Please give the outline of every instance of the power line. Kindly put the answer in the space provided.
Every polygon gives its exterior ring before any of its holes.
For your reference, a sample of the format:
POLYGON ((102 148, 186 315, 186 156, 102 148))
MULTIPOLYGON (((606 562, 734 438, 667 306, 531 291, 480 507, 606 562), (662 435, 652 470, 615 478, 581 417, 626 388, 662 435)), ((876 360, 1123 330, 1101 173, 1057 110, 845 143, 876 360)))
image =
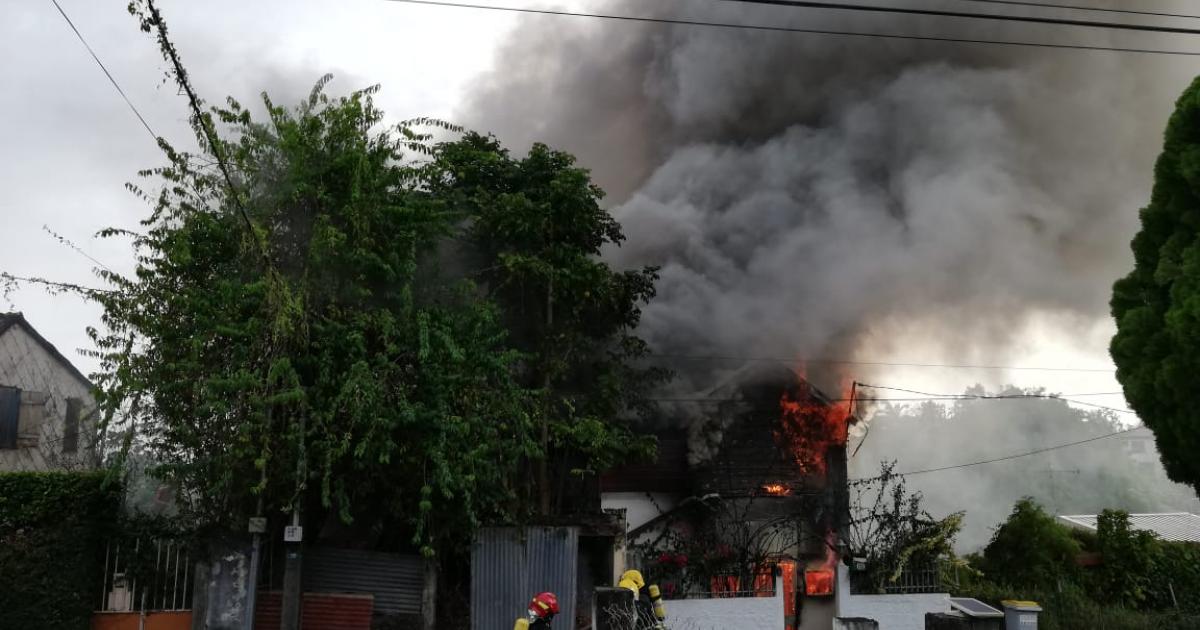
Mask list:
POLYGON ((50 0, 53 4, 104 73, 110 82, 153 139, 157 146, 158 141, 158 136, 153 130, 100 59, 63 9, 57 0, 50 0))
POLYGON ((85 251, 69 239, 54 231, 47 224, 43 224, 43 230, 49 234, 61 244, 65 245, 104 269, 112 272, 113 270, 102 262, 85 251))
POLYGON ((1200 19, 1200 15, 1178 14, 1165 12, 1143 11, 1128 9, 1121 9, 1061 4, 1034 2, 1022 0, 958 0, 962 2, 972 2, 1003 5, 1036 7, 1041 8, 1074 10, 1104 13, 1108 13, 1173 18, 1200 19))
POLYGON ((866 361, 826 358, 791 358, 755 356, 709 355, 693 355, 650 353, 649 357, 678 360, 719 361, 772 362, 791 365, 802 364, 863 365, 868 366, 961 369, 1028 371, 1079 372, 1113 373, 1114 368, 1085 368, 1030 366, 925 363, 903 362, 866 361))
MULTIPOLYGON (((913 397, 889 397, 885 398, 865 397, 822 399, 826 402, 834 403, 839 402, 884 402, 888 403, 911 402, 998 401, 1035 400, 1059 401, 1121 413, 1137 414, 1132 410, 1106 406, 1079 400, 1071 397, 1048 395, 999 395, 997 396, 935 396, 913 397)), ((646 401, 669 403, 694 403, 717 404, 731 402, 749 402, 745 398, 731 397, 646 397, 646 401)), ((1073 396, 1109 395, 1098 393, 1078 394, 1073 396)))
MULTIPOLYGON (((909 476, 964 468, 1012 460, 1102 440, 1129 433, 1145 427, 1140 425, 1134 427, 1095 437, 1005 456, 991 459, 940 467, 897 473, 900 476, 909 476)), ((873 478, 860 478, 849 480, 855 482, 867 481, 873 478)))
MULTIPOLYGON (((901 392, 925 396, 927 400, 1003 400, 1026 399, 1059 400, 1120 413, 1137 414, 1133 410, 1118 408, 1082 401, 1074 400, 1070 398, 1045 394, 979 395, 964 394, 960 395, 931 393, 908 389, 885 386, 879 386, 862 383, 857 383, 858 386, 869 388, 901 392)), ((1118 392, 1111 395, 1123 394, 1123 392, 1118 392)), ((1109 395, 1096 393, 1095 395, 1109 395)))
POLYGON ((733 29, 767 32, 798 33, 821 35, 954 43, 998 45, 1004 46, 1069 50, 1118 52, 1153 55, 1200 56, 1200 52, 1124 47, 1115 47, 1075 44, 1060 44, 1036 42, 905 35, 893 34, 746 24, 671 18, 659 18, 597 13, 574 12, 557 10, 461 3, 438 0, 386 0, 391 2, 418 5, 557 16, 603 19, 628 22, 636 22, 733 29))
POLYGON ((42 285, 50 289, 59 290, 76 293, 81 295, 96 294, 112 294, 117 291, 93 288, 71 283, 51 281, 43 278, 37 277, 18 276, 6 272, 0 271, 0 282, 10 282, 14 283, 19 282, 42 285))
POLYGON ((725 2, 813 9, 942 17, 967 19, 1001 21, 1122 30, 1194 35, 1200 34, 1200 30, 1189 28, 1166 26, 1133 24, 1117 22, 1101 22, 1077 19, 976 13, 957 11, 855 4, 849 4, 804 0, 719 0, 725 2))
MULTIPOLYGON (((849 402, 853 401, 872 402, 897 402, 975 400, 979 399, 986 400, 1042 399, 1057 400, 1067 400, 1077 397, 1123 395, 1123 392, 1089 392, 1085 393, 1057 394, 1025 394, 981 396, 967 395, 933 395, 914 397, 889 397, 885 398, 856 396, 852 398, 822 398, 828 402, 849 402)), ((647 400, 681 402, 706 401, 724 402, 745 400, 744 398, 728 397, 652 397, 647 400)), ((865 384, 859 383, 862 387, 872 387, 865 384)))

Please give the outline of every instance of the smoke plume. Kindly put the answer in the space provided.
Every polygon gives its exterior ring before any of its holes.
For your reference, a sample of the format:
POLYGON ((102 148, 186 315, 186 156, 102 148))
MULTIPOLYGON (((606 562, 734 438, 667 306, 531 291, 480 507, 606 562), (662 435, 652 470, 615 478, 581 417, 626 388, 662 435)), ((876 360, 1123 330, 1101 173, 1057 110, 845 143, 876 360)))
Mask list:
MULTIPOLYGON (((1137 229, 1137 210, 1148 199, 1153 163, 1173 101, 1190 79, 1189 62, 1166 56, 755 31, 539 16, 522 22, 458 118, 474 128, 490 130, 519 151, 536 140, 573 152, 606 191, 629 240, 605 254, 616 266, 661 265, 658 296, 644 312, 641 333, 659 354, 747 357, 870 357, 905 348, 933 349, 962 361, 1004 361, 1035 317, 1063 322, 1063 339, 1107 319, 1110 284, 1133 264, 1127 243, 1137 229)), ((602 5, 606 12, 863 32, 1187 50, 1187 39, 1023 24, 868 16, 787 8, 732 9, 728 3, 627 1, 602 5)), ((707 392, 730 377, 740 362, 677 362, 677 391, 707 392)), ((828 388, 834 374, 817 374, 817 384, 828 388)))
MULTIPOLYGON (((521 148, 539 140, 576 153, 607 191, 629 240, 608 254, 617 266, 661 265, 659 296, 646 311, 642 331, 657 352, 668 354, 758 356, 854 356, 867 333, 879 340, 897 323, 929 330, 925 340, 972 355, 1001 352, 1030 315, 1049 312, 1094 319, 1105 317, 1110 283, 1131 263, 1127 243, 1136 228, 1136 210, 1147 197, 1152 163, 1166 115, 1186 76, 1169 58, 1124 54, 761 32, 548 17, 527 20, 516 32, 460 118, 521 148)), ((1118 40, 1067 30, 914 22, 789 9, 738 12, 682 3, 663 8, 664 14, 816 28, 1109 45, 1148 44, 1146 40, 1118 40)), ((605 5, 613 13, 647 16, 645 2, 605 5)), ((1148 43, 1169 49, 1175 42, 1158 38, 1148 43)))

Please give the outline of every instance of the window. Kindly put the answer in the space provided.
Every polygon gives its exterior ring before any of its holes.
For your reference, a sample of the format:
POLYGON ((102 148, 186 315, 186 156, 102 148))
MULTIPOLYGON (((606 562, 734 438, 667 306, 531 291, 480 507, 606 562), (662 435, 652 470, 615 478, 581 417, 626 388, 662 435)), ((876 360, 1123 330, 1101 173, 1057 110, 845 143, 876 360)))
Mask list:
POLYGON ((68 398, 66 412, 62 442, 62 453, 75 453, 78 449, 78 444, 80 417, 82 405, 82 401, 77 398, 68 398))
POLYGON ((20 411, 20 390, 12 387, 0 386, 0 449, 13 449, 17 448, 18 428, 18 422, 20 411))

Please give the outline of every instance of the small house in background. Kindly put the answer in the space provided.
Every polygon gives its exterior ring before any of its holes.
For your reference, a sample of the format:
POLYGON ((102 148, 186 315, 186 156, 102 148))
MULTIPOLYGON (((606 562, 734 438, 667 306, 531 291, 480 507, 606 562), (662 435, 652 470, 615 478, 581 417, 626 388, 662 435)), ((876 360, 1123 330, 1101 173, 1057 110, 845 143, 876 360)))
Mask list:
POLYGON ((1120 437, 1122 453, 1133 462, 1140 472, 1151 474, 1159 473, 1165 474, 1161 466, 1154 436, 1151 430, 1144 426, 1133 429, 1120 437))
POLYGON ((97 466, 97 405, 92 395, 93 387, 89 380, 27 321, 21 313, 0 313, 0 472, 91 469, 97 466))
MULTIPOLYGON (((1128 515, 1131 529, 1152 532, 1161 540, 1169 542, 1177 542, 1200 543, 1200 515, 1183 512, 1177 513, 1149 513, 1128 515)), ((1067 515, 1057 517, 1064 524, 1073 528, 1093 532, 1097 531, 1098 515, 1067 515)))

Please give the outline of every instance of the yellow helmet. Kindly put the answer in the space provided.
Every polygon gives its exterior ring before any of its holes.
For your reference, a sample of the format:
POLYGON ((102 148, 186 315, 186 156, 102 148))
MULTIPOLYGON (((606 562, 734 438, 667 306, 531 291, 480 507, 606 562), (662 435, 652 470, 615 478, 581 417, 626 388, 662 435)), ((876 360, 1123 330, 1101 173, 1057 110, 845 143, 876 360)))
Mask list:
POLYGON ((640 571, 631 569, 623 573, 621 577, 621 582, 628 581, 635 585, 638 590, 645 586, 645 581, 640 571))
POLYGON ((618 588, 623 588, 632 591, 635 599, 640 597, 639 589, 633 581, 628 579, 623 579, 617 584, 618 588))

